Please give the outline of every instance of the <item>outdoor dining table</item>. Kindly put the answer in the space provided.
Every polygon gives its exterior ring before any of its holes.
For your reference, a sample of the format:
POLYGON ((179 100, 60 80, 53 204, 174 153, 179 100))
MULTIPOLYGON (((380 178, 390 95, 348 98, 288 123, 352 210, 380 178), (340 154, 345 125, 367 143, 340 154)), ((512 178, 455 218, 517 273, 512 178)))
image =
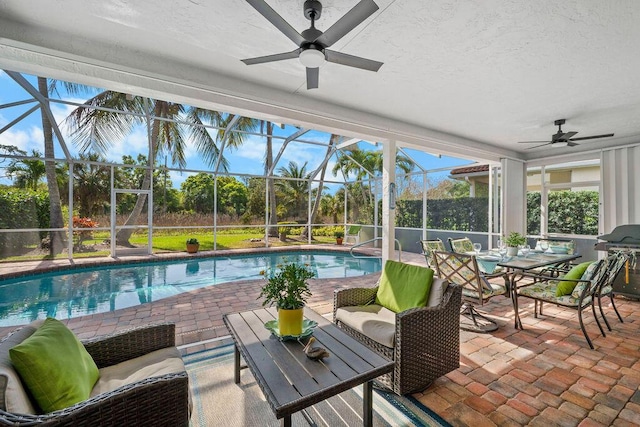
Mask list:
POLYGON ((545 252, 534 252, 529 253, 528 256, 520 255, 513 257, 504 257, 497 265, 506 268, 509 285, 509 291, 511 295, 514 309, 514 327, 517 329, 522 329, 522 324, 519 316, 517 292, 517 282, 523 278, 523 273, 539 268, 546 267, 574 260, 582 256, 578 254, 561 254, 545 252))

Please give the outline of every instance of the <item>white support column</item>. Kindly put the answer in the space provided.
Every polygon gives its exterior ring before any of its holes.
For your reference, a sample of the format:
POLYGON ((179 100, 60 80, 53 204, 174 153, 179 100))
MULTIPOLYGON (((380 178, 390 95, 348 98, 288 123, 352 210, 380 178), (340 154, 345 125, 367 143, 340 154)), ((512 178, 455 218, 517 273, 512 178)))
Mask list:
POLYGON ((383 144, 383 172, 382 179, 383 183, 382 200, 382 259, 383 263, 390 259, 396 259, 395 254, 395 180, 396 154, 396 141, 388 141, 383 144))
POLYGON ((502 174, 501 178, 502 186, 502 204, 503 208, 501 220, 501 224, 502 228, 501 233, 505 236, 512 232, 518 232, 524 235, 526 234, 526 168, 524 162, 518 160, 508 159, 502 159, 502 174))

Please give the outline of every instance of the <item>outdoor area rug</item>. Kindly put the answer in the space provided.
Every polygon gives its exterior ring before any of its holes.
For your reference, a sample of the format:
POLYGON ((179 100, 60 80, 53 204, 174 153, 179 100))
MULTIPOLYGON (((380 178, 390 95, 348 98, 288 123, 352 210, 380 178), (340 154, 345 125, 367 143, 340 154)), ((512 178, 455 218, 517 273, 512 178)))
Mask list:
MULTIPOLYGON (((227 344, 214 349, 191 354, 183 357, 188 372, 193 401, 193 411, 191 417, 191 427, 215 426, 279 426, 281 421, 276 418, 249 369, 242 369, 241 374, 241 383, 235 385, 233 375, 233 344, 227 344)), ((374 388, 374 426, 450 426, 449 424, 417 400, 409 396, 402 397, 374 388)), ((362 387, 360 386, 310 407, 307 411, 312 420, 311 424, 301 413, 293 414, 292 421, 293 426, 355 426, 362 425, 362 387)))

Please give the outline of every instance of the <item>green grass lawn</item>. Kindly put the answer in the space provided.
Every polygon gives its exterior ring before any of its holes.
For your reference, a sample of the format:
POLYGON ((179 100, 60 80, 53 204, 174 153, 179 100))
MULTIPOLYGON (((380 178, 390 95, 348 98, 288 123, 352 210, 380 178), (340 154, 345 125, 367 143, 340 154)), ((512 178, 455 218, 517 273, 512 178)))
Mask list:
MULTIPOLYGON (((209 251, 214 249, 214 238, 212 232, 200 232, 185 234, 173 234, 158 232, 153 234, 152 249, 154 253, 163 252, 186 252, 186 239, 191 238, 197 238, 200 244, 199 251, 209 251)), ((217 249, 221 250, 226 249, 257 248, 264 247, 263 234, 240 229, 230 229, 217 233, 217 249), (260 239, 251 243, 250 239, 260 239)), ((84 241, 82 245, 93 250, 82 252, 74 251, 73 258, 101 257, 109 256, 110 250, 104 242, 109 237, 109 233, 101 233, 95 232, 93 238, 84 241)), ((43 251, 37 251, 35 246, 33 251, 22 255, 3 258, 0 262, 10 262, 34 260, 63 259, 67 258, 66 252, 59 254, 53 258, 43 251)), ((291 246, 307 244, 307 240, 296 236, 290 236, 285 243, 275 238, 270 240, 270 246, 291 246)), ((147 233, 132 235, 130 243, 141 248, 147 244, 147 233)), ((313 244, 319 244, 334 243, 336 238, 327 236, 314 236, 313 244)))

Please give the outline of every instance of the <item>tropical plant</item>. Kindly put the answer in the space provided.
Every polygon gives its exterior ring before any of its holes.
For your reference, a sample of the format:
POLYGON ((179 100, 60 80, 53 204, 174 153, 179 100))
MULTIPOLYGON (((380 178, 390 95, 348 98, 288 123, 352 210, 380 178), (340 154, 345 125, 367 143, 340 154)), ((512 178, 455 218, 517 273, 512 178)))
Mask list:
MULTIPOLYGON (((325 160, 322 164, 322 168, 320 172, 320 178, 318 182, 318 186, 316 190, 314 203, 312 209, 310 217, 310 224, 316 223, 316 218, 322 207, 323 189, 325 176, 328 165, 328 157, 331 153, 334 147, 340 139, 340 136, 335 134, 331 134, 327 148, 327 151, 325 155, 325 160)), ((310 226, 303 229, 303 237, 308 237, 312 232, 312 227, 310 226)))
POLYGON ((275 268, 278 270, 269 270, 261 272, 267 279, 267 283, 262 287, 258 299, 263 298, 262 306, 271 306, 275 304, 278 309, 290 309, 290 310, 302 308, 305 304, 307 299, 312 295, 308 285, 307 280, 315 277, 315 273, 308 268, 308 265, 301 265, 293 263, 286 263, 275 268))
POLYGON ((199 242, 197 238, 189 238, 186 240, 186 244, 199 244, 199 242))
POLYGON ((503 240, 508 247, 517 247, 526 243, 526 239, 523 235, 519 233, 514 231, 514 232, 509 233, 509 235, 505 238, 503 240))
POLYGON ((344 236, 344 232, 342 231, 336 231, 335 230, 334 235, 337 239, 343 238, 344 236))
POLYGON ((72 218, 73 222, 75 244, 75 248, 78 249, 82 248, 82 243, 86 240, 92 238, 92 233, 91 228, 95 228, 99 226, 97 222, 87 217, 79 217, 75 216, 72 218))
MULTIPOLYGON (((350 176, 354 176, 358 182, 349 187, 350 194, 355 196, 354 190, 360 191, 362 195, 362 200, 368 200, 368 205, 373 207, 373 193, 370 185, 365 185, 362 181, 368 178, 378 177, 382 174, 383 166, 383 155, 381 151, 368 151, 362 150, 356 147, 346 150, 339 155, 336 163, 332 171, 335 177, 340 170, 345 177, 350 176)), ((396 168, 400 170, 405 174, 411 172, 415 166, 412 160, 403 154, 399 152, 396 155, 396 168)), ((354 217, 358 218, 358 204, 354 204, 354 217)))
MULTIPOLYGON (((41 159, 12 159, 8 166, 7 165, 6 173, 8 177, 14 180, 14 185, 20 188, 27 188, 36 191, 42 178, 46 175, 45 164, 41 159)), ((36 150, 32 150, 31 157, 38 158, 42 156, 41 153, 36 150)))
POLYGON ((277 180, 275 184, 280 203, 280 205, 285 207, 285 214, 289 217, 298 218, 308 216, 305 215, 307 204, 309 188, 309 175, 306 170, 307 162, 305 162, 300 168, 296 162, 290 161, 287 167, 282 167, 278 168, 279 175, 288 179, 277 180))
MULTIPOLYGON (((227 162, 220 154, 217 142, 225 142, 230 146, 238 146, 244 138, 245 132, 229 132, 230 128, 234 130, 247 131, 254 129, 257 123, 254 119, 240 118, 213 111, 160 100, 154 100, 136 96, 132 97, 125 94, 111 91, 105 91, 92 98, 76 109, 66 119, 75 141, 82 151, 89 150, 99 153, 105 153, 112 143, 124 139, 139 125, 148 125, 150 132, 150 151, 154 156, 145 170, 140 190, 149 190, 151 185, 151 173, 158 157, 165 154, 170 156, 172 165, 185 166, 185 140, 190 138, 206 162, 211 166, 227 171, 227 162), (214 141, 204 125, 205 123, 220 129, 214 141), (114 113, 120 111, 131 114, 114 113), (187 126, 182 125, 186 120, 187 126)), ((133 209, 124 225, 136 224, 146 202, 146 194, 140 193, 133 209)), ((130 227, 123 227, 118 233, 116 237, 118 243, 128 245, 130 237, 134 230, 130 227)))

